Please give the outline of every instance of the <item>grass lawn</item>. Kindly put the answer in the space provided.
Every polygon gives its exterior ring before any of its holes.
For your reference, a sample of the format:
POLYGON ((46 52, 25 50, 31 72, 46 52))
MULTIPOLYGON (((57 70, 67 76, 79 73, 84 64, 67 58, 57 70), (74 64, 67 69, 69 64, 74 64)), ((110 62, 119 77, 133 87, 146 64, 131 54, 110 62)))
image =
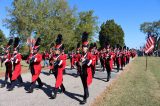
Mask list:
POLYGON ((148 60, 148 69, 146 72, 145 69, 146 64, 145 57, 138 57, 128 65, 124 71, 117 80, 117 81, 105 90, 103 94, 97 98, 93 105, 98 106, 160 106, 160 58, 156 57, 149 57, 148 60))

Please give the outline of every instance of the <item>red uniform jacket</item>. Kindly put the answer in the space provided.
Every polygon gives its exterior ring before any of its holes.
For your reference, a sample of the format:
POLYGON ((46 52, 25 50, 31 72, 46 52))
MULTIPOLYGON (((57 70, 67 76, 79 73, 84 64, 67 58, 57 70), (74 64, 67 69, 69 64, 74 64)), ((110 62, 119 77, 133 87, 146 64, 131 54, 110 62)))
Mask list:
POLYGON ((66 56, 62 55, 60 55, 58 59, 60 61, 58 65, 58 69, 56 70, 57 72, 57 76, 55 86, 55 88, 59 88, 61 86, 63 79, 63 72, 66 66, 66 56))
POLYGON ((99 52, 97 50, 95 54, 96 56, 96 62, 98 62, 99 58, 99 52))
POLYGON ((96 55, 93 54, 92 57, 92 66, 95 66, 96 64, 96 55))
POLYGON ((130 59, 130 55, 131 55, 129 50, 128 52, 127 50, 127 58, 130 59))
POLYGON ((36 81, 39 76, 41 72, 41 67, 42 55, 38 53, 37 53, 35 57, 34 64, 34 69, 35 73, 36 74, 32 75, 32 82, 36 81))
MULTIPOLYGON (((87 72, 87 84, 89 86, 92 83, 92 70, 91 70, 91 64, 89 66, 88 65, 86 65, 84 67, 86 67, 86 70, 83 71, 86 71, 87 72)), ((85 58, 88 59, 89 61, 92 61, 92 56, 90 52, 87 52, 87 56, 85 58)), ((82 55, 82 59, 84 57, 84 55, 82 55)), ((83 66, 82 66, 83 67, 83 66)), ((83 69, 82 70, 83 70, 83 69)))
POLYGON ((81 54, 80 53, 76 53, 73 58, 74 58, 73 61, 75 62, 73 62, 77 67, 77 69, 80 73, 81 69, 80 66, 81 54))
POLYGON ((74 57, 74 65, 76 62, 80 62, 81 56, 81 54, 79 53, 77 54, 75 54, 74 57))
POLYGON ((32 54, 31 53, 28 59, 29 62, 33 55, 34 57, 35 58, 33 63, 33 67, 30 67, 32 71, 33 70, 35 72, 32 72, 32 82, 35 82, 39 76, 41 72, 41 67, 42 55, 38 53, 34 55, 32 54), (32 70, 32 68, 33 68, 33 69, 32 70))
POLYGON ((21 60, 21 54, 17 53, 19 54, 17 54, 14 56, 14 60, 13 64, 14 66, 14 70, 12 76, 12 80, 16 80, 17 78, 21 73, 21 62, 20 64, 21 60))
POLYGON ((64 62, 64 67, 65 65, 64 70, 66 66, 67 55, 65 54, 61 55, 63 56, 64 62))
POLYGON ((111 72, 113 68, 113 66, 114 54, 115 53, 111 52, 109 54, 111 57, 110 62, 111 72))
POLYGON ((116 60, 119 64, 121 67, 121 55, 118 51, 116 54, 116 60))

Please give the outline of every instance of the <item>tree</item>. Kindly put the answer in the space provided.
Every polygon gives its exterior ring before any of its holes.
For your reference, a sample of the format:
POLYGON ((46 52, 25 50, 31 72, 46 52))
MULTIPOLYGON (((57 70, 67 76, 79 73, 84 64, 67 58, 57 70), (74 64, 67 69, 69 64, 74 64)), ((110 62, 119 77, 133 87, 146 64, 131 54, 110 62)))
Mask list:
POLYGON ((12 7, 8 9, 9 17, 4 20, 5 24, 6 27, 10 29, 10 33, 14 35, 15 34, 19 36, 21 38, 22 42, 26 42, 26 39, 31 36, 31 34, 35 31, 37 32, 36 37, 40 36, 41 38, 42 36, 42 47, 46 46, 44 47, 46 48, 42 48, 43 49, 47 48, 45 47, 48 46, 49 48, 49 45, 56 37, 60 32, 63 36, 65 41, 65 45, 69 46, 69 41, 73 41, 71 39, 73 38, 74 32, 73 28, 75 27, 76 21, 76 17, 74 16, 75 8, 71 9, 68 4, 65 0, 14 0, 12 7))
POLYGON ((146 38, 150 37, 149 36, 148 33, 152 33, 150 34, 153 35, 155 37, 156 41, 155 46, 155 50, 160 49, 159 47, 160 43, 160 19, 159 21, 149 22, 145 22, 140 25, 140 31, 147 35, 146 38))
MULTIPOLYGON (((2 31, 1 29, 0 32, 0 47, 2 45, 4 48, 7 44, 7 40, 5 36, 2 31)), ((0 50, 0 54, 2 51, 2 47, 0 50)))
POLYGON ((10 33, 14 35, 14 34, 18 35, 21 39, 23 43, 25 43, 28 37, 32 36, 33 32, 34 32, 38 33, 35 35, 36 38, 40 36, 42 39, 42 43, 41 47, 43 51, 44 50, 48 47, 50 46, 51 42, 54 42, 56 38, 59 33, 63 35, 63 40, 64 45, 68 48, 65 49, 69 50, 73 47, 76 47, 77 41, 79 41, 82 34, 84 30, 89 32, 92 37, 94 32, 97 27, 96 22, 96 16, 93 16, 93 11, 82 12, 78 13, 76 7, 71 8, 66 0, 14 0, 12 7, 8 9, 9 17, 4 20, 5 24, 6 27, 10 29, 10 33))
POLYGON ((75 38, 79 41, 77 41, 78 43, 81 39, 81 36, 84 31, 87 31, 88 32, 90 36, 89 37, 90 40, 92 40, 92 38, 94 35, 98 30, 97 19, 99 18, 96 16, 94 16, 94 11, 92 10, 89 11, 81 12, 78 14, 78 22, 75 32, 76 37, 75 35, 75 38))
POLYGON ((99 36, 99 40, 101 47, 104 47, 107 41, 111 46, 117 45, 115 44, 120 44, 122 47, 124 44, 124 34, 123 30, 120 25, 118 25, 114 22, 113 18, 112 20, 107 20, 106 23, 102 23, 101 27, 100 28, 99 36))
POLYGON ((159 36, 160 34, 160 19, 159 21, 149 22, 145 22, 140 25, 140 31, 144 33, 144 34, 148 34, 148 32, 149 32, 154 35, 157 36, 159 36))

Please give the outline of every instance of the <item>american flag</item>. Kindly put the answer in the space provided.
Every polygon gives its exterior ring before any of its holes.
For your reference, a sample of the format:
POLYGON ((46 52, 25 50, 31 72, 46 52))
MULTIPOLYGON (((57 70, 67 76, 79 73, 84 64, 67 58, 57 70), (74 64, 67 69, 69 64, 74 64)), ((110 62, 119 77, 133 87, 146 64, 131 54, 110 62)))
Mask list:
POLYGON ((145 53, 149 53, 150 52, 154 49, 155 39, 153 36, 149 36, 146 43, 145 48, 145 53))

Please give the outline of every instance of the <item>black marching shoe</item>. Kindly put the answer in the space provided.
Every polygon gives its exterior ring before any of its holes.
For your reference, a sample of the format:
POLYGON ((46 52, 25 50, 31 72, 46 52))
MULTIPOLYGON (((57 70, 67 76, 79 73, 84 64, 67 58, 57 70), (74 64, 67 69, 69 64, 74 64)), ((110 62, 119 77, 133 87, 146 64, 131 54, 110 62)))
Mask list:
POLYGON ((29 88, 27 93, 33 93, 34 85, 33 83, 32 83, 29 88))
POLYGON ((80 104, 84 104, 87 103, 87 99, 82 99, 84 100, 80 102, 80 104))
POLYGON ((108 78, 107 76, 107 81, 105 82, 109 82, 109 81, 111 77, 110 75, 108 78))
POLYGON ((64 93, 66 91, 64 85, 62 84, 60 88, 61 88, 61 93, 64 93))
POLYGON ((15 81, 13 81, 12 80, 11 85, 8 89, 8 91, 12 91, 14 89, 15 81))
POLYGON ((66 90, 64 89, 66 88, 62 89, 61 88, 60 93, 65 93, 66 90))
POLYGON ((55 99, 57 95, 57 93, 53 92, 51 94, 51 99, 55 99))
POLYGON ((18 86, 19 88, 23 86, 23 82, 21 84, 20 82, 18 86))
POLYGON ((43 87, 43 83, 39 85, 38 84, 38 88, 42 88, 43 87))
POLYGON ((15 88, 11 85, 10 89, 9 87, 8 90, 9 91, 11 91, 15 88))
POLYGON ((33 93, 33 88, 29 87, 31 88, 29 88, 27 93, 33 93))

